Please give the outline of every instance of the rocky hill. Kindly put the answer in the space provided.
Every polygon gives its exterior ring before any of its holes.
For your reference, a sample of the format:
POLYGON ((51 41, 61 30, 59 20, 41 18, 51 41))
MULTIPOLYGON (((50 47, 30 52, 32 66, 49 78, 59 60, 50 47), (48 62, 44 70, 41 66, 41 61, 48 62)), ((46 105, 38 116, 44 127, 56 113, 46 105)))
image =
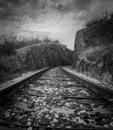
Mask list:
POLYGON ((113 77, 113 42, 105 37, 100 37, 96 35, 91 35, 95 33, 93 31, 94 29, 90 27, 86 27, 86 28, 79 30, 76 34, 75 42, 74 47, 74 62, 73 66, 75 67, 77 71, 87 74, 95 78, 102 80, 106 82, 111 82, 113 77))

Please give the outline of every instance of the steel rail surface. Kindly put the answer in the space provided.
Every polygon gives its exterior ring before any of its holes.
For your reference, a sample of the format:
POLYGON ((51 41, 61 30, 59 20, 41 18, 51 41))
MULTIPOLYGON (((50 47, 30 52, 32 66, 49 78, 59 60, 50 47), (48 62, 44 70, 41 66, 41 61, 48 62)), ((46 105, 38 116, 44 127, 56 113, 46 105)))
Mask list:
POLYGON ((81 81, 85 86, 90 88, 91 89, 96 93, 99 93, 102 97, 108 101, 113 103, 113 89, 107 88, 107 86, 105 87, 100 84, 96 84, 96 83, 86 79, 77 75, 72 73, 65 69, 66 68, 61 67, 62 70, 68 75, 75 80, 81 81))
POLYGON ((6 94, 11 92, 13 88, 14 89, 15 88, 16 90, 17 87, 30 80, 36 76, 40 76, 45 72, 50 69, 48 66, 47 68, 41 69, 37 71, 32 74, 25 77, 9 85, 6 85, 6 87, 0 88, 0 97, 2 97, 6 95, 6 94))

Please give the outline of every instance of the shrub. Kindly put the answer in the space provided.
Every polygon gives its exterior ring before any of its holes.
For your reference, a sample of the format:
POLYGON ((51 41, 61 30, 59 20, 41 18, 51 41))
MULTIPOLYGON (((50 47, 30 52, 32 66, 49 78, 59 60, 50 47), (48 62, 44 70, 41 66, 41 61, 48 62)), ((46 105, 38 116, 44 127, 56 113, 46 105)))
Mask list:
POLYGON ((112 80, 112 75, 108 72, 104 73, 103 73, 102 77, 102 81, 106 83, 110 83, 112 80))
POLYGON ((11 55, 15 54, 15 50, 14 43, 13 41, 8 41, 6 38, 2 44, 0 44, 0 55, 11 55))
MULTIPOLYGON (((5 80, 8 76, 13 75, 16 73, 19 73, 27 71, 36 70, 44 67, 51 66, 69 65, 72 63, 72 54, 73 54, 71 50, 67 49, 67 47, 63 45, 58 41, 54 41, 46 37, 43 41, 44 41, 44 43, 37 46, 34 46, 29 49, 31 50, 27 50, 26 53, 24 53, 20 55, 17 53, 16 55, 15 51, 16 49, 24 46, 25 44, 25 42, 22 43, 16 39, 12 38, 11 39, 5 38, 4 37, 1 41, 0 48, 0 75, 2 76, 0 82, 5 80), (17 45, 18 44, 20 45, 17 45)), ((38 39, 32 39, 32 43, 30 40, 27 44, 26 42, 26 45, 36 44, 35 43, 39 42, 38 39)))
POLYGON ((63 45, 57 41, 57 43, 53 41, 49 42, 51 43, 46 44, 42 44, 42 45, 31 48, 31 50, 26 53, 25 60, 26 68, 31 70, 32 69, 37 69, 42 68, 48 66, 55 66, 66 65, 70 65, 72 62, 72 54, 73 54, 71 50, 67 49, 66 46, 63 45))

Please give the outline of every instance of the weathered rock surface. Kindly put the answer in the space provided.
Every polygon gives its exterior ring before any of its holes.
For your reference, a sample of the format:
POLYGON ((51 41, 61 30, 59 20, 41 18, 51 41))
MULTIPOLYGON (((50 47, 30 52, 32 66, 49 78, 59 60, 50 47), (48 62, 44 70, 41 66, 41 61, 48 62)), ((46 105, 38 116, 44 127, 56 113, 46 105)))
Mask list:
POLYGON ((112 80, 113 74, 113 42, 110 42, 104 39, 104 37, 102 38, 100 38, 97 36, 92 35, 92 32, 93 30, 89 28, 84 28, 86 29, 82 29, 77 32, 76 35, 74 49, 74 64, 73 64, 76 69, 80 72, 87 73, 91 76, 95 77, 106 82, 110 82, 112 80))

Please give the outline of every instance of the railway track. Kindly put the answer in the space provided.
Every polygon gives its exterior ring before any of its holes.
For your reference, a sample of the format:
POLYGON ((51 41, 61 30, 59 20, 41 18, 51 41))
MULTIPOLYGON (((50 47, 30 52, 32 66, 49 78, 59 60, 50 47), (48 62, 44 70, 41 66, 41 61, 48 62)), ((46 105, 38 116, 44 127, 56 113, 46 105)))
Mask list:
MULTIPOLYGON (((60 128, 67 129, 80 129, 84 128, 89 129, 87 128, 100 129, 106 129, 110 128, 113 129, 113 113, 111 109, 112 104, 103 98, 100 94, 96 93, 89 88, 84 85, 83 81, 77 79, 77 80, 72 78, 60 68, 56 66, 56 68, 51 69, 46 72, 39 77, 36 77, 29 82, 29 79, 21 84, 16 85, 13 87, 17 89, 7 98, 7 96, 1 100, 0 105, 0 129, 9 129, 13 130, 19 129, 23 130, 25 129, 29 130, 36 129, 62 129, 60 128)), ((5 91, 5 94, 9 93, 9 89, 7 88, 8 91, 5 91)), ((2 96, 5 97, 4 96, 1 91, 2 96)), ((12 90, 11 88, 10 93, 12 90)))
POLYGON ((112 88, 113 86, 111 86, 107 84, 103 84, 99 82, 99 83, 92 81, 90 79, 83 77, 80 76, 73 72, 71 71, 73 70, 64 67, 64 68, 61 69, 72 78, 75 80, 79 80, 79 81, 83 82, 84 86, 85 84, 87 88, 88 86, 91 90, 92 88, 92 91, 96 92, 94 93, 99 93, 102 97, 112 103, 113 103, 113 89, 112 88))

